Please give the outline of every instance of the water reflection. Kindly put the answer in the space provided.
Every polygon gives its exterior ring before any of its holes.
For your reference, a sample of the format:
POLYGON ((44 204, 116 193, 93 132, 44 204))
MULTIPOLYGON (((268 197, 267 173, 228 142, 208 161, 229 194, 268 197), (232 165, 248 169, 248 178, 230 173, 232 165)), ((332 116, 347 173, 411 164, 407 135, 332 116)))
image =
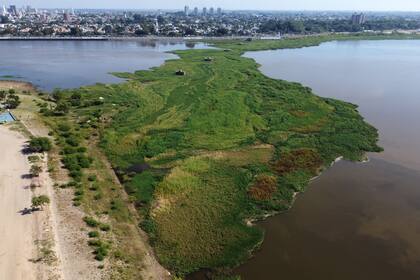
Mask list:
POLYGON ((420 41, 360 41, 354 42, 334 42, 311 48, 250 53, 246 56, 254 58, 262 65, 261 70, 271 77, 297 81, 313 88, 317 94, 346 100, 360 105, 360 112, 379 129, 385 153, 370 155, 373 159, 367 164, 340 162, 311 183, 306 193, 299 195, 294 207, 288 212, 269 219, 259 224, 266 230, 266 238, 261 248, 252 259, 237 270, 243 279, 388 279, 420 279, 420 145, 420 98, 418 72, 420 68, 420 41))
POLYGON ((165 52, 193 48, 208 48, 207 44, 168 40, 130 40, 126 41, 0 41, 0 77, 7 79, 13 78, 32 82, 44 90, 51 90, 57 87, 62 88, 73 88, 98 83, 116 83, 122 81, 108 73, 113 72, 133 72, 137 70, 142 70, 161 65, 165 60, 176 58, 176 56, 165 52))

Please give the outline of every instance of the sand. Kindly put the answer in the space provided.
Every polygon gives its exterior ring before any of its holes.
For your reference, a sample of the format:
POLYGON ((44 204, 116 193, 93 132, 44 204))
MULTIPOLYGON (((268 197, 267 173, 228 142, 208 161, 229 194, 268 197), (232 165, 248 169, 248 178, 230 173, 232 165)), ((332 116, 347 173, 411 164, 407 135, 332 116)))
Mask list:
POLYGON ((26 91, 29 92, 34 92, 36 91, 35 87, 31 84, 26 82, 19 81, 5 80, 0 80, 0 90, 6 90, 13 89, 17 91, 18 92, 26 91))
POLYGON ((30 180, 21 176, 28 173, 30 166, 25 156, 21 152, 25 144, 26 139, 18 133, 0 125, 0 232, 0 269, 1 279, 16 280, 22 279, 29 280, 37 278, 37 266, 30 260, 36 257, 36 247, 34 238, 37 227, 36 220, 33 215, 21 215, 20 211, 26 207, 30 207, 32 195, 31 191, 28 187, 30 184, 30 180))

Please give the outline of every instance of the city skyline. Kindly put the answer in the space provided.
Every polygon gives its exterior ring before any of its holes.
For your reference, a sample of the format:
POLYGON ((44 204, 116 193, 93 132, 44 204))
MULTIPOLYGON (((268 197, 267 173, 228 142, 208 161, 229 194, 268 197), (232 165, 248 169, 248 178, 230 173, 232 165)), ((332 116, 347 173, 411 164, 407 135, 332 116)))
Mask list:
POLYGON ((204 8, 202 7, 215 8, 220 7, 226 10, 320 10, 353 11, 420 11, 420 1, 412 0, 403 0, 399 1, 385 0, 368 0, 370 1, 356 0, 337 1, 329 0, 316 1, 310 0, 285 0, 280 3, 274 0, 265 0, 263 3, 249 0, 233 0, 228 2, 219 0, 215 0, 211 1, 207 0, 192 1, 178 0, 169 1, 165 0, 145 1, 140 3, 133 0, 120 0, 117 5, 115 1, 107 0, 100 1, 100 0, 83 1, 79 0, 71 1, 64 1, 60 3, 48 0, 15 0, 11 1, 0 1, 0 5, 8 5, 24 6, 29 5, 38 8, 76 8, 109 9, 142 9, 146 10, 157 9, 183 10, 183 6, 189 6, 191 10, 195 7, 204 8))

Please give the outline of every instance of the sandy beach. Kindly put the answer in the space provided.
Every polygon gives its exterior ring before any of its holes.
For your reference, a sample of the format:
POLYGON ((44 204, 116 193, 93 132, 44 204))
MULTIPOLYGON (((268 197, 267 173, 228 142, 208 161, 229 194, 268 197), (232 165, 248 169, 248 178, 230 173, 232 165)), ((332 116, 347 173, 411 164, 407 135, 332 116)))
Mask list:
POLYGON ((19 280, 22 279, 27 280, 36 279, 37 275, 37 269, 35 264, 29 260, 36 256, 36 246, 34 242, 34 237, 36 229, 36 219, 31 215, 23 215, 18 212, 26 207, 30 207, 32 194, 29 188, 30 180, 21 176, 28 173, 30 167, 25 156, 20 152, 25 144, 26 139, 17 132, 11 130, 6 126, 0 126, 0 222, 0 265, 1 279, 19 280))

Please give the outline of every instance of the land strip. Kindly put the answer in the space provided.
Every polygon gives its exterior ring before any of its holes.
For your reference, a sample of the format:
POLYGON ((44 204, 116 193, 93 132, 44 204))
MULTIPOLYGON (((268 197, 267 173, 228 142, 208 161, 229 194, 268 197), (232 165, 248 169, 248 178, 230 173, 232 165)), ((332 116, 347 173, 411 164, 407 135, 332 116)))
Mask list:
MULTIPOLYGON (((367 39, 408 39, 400 36, 321 36, 295 39, 264 41, 240 40, 213 42, 219 50, 192 50, 175 52, 181 59, 168 61, 162 66, 151 70, 116 74, 129 81, 115 85, 98 85, 56 92, 35 103, 56 141, 58 149, 53 159, 55 170, 60 170, 63 164, 71 178, 62 177, 64 191, 75 199, 67 198, 66 209, 72 207, 90 215, 89 224, 111 224, 112 231, 101 233, 100 244, 109 244, 111 252, 103 263, 116 280, 137 277, 167 277, 165 270, 155 261, 143 235, 136 226, 139 222, 147 233, 160 261, 175 274, 182 276, 202 268, 217 268, 219 274, 247 259, 263 240, 263 233, 260 229, 247 225, 246 221, 262 218, 291 207, 296 192, 303 192, 309 181, 339 156, 354 160, 362 160, 365 152, 382 150, 376 145, 378 132, 362 119, 355 105, 331 99, 317 97, 310 89, 301 85, 267 78, 258 71, 258 65, 252 60, 240 56, 247 51, 312 46, 332 40, 367 39), (131 202, 137 207, 138 215, 133 212, 131 202), (123 183, 127 196, 119 182, 123 183), (119 177, 116 181, 114 169, 119 177)), ((83 214, 77 214, 79 228, 89 231, 81 222, 83 214)))
POLYGON ((114 85, 98 85, 53 92, 54 105, 50 109, 44 106, 43 113, 53 130, 60 147, 66 152, 64 163, 72 178, 85 184, 94 173, 99 187, 85 189, 83 200, 88 208, 96 209, 89 197, 98 197, 98 189, 108 198, 111 211, 98 207, 105 216, 97 216, 98 219, 111 218, 137 222, 132 213, 128 219, 122 217, 128 212, 116 206, 133 202, 138 212, 142 229, 146 231, 161 263, 180 277, 202 268, 212 268, 221 273, 247 259, 263 240, 263 233, 260 229, 247 225, 246 221, 263 218, 270 214, 291 208, 296 192, 303 191, 310 180, 340 156, 353 160, 362 160, 365 152, 382 150, 376 145, 378 132, 362 119, 355 105, 314 95, 310 89, 299 84, 270 79, 261 74, 255 61, 242 57, 245 51, 312 46, 326 41, 350 39, 355 37, 318 36, 295 39, 263 41, 257 40, 233 40, 211 41, 219 49, 175 51, 180 59, 167 61, 163 66, 151 70, 115 74, 128 82, 114 85), (110 184, 109 167, 97 161, 99 152, 104 153, 123 184, 129 197, 116 197, 110 184), (90 164, 86 163, 85 156, 95 159, 90 164))
MULTIPOLYGON (((55 147, 45 157, 45 164, 48 160, 48 166, 44 167, 45 173, 39 176, 46 193, 51 197, 51 206, 47 216, 50 220, 49 228, 45 225, 44 233, 43 240, 50 240, 48 249, 54 249, 59 261, 42 270, 49 270, 50 274, 54 271, 59 271, 57 264, 59 263, 63 279, 106 279, 165 279, 169 277, 169 273, 155 260, 153 251, 147 243, 147 237, 137 225, 139 223, 137 215, 109 164, 96 145, 91 145, 90 154, 95 159, 95 170, 92 171, 98 179, 104 179, 109 189, 100 195, 108 197, 106 192, 111 191, 111 196, 122 197, 126 200, 124 208, 126 212, 123 216, 126 220, 128 216, 130 222, 115 221, 111 219, 106 219, 112 230, 101 234, 112 246, 112 256, 102 262, 98 262, 92 252, 92 248, 88 245, 92 239, 88 235, 90 229, 83 220, 87 215, 100 217, 102 212, 97 207, 104 209, 108 208, 109 199, 99 203, 91 196, 92 202, 86 202, 83 207, 77 207, 74 189, 65 187, 69 180, 67 171, 62 168, 60 149, 55 147)), ((36 89, 29 84, 18 82, 6 81, 0 83, 5 90, 14 89, 19 95, 21 102, 20 106, 12 112, 20 120, 16 128, 28 137, 32 136, 41 137, 51 137, 50 128, 45 125, 44 120, 39 113, 39 104, 45 101, 38 96, 36 89)))

